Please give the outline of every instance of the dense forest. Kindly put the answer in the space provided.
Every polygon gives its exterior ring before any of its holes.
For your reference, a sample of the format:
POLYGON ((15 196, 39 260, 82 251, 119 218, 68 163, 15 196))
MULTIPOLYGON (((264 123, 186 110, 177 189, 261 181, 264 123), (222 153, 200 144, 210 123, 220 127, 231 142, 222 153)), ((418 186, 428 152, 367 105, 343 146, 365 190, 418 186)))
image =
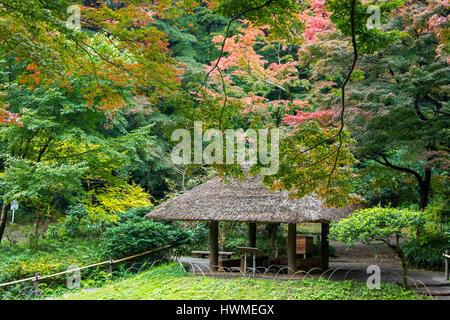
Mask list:
MULTIPOLYGON (((94 262, 102 257, 130 255, 165 244, 166 240, 201 248, 208 234, 203 223, 176 223, 149 221, 142 216, 153 207, 217 175, 238 177, 244 174, 241 166, 234 164, 210 163, 174 164, 170 155, 177 142, 171 138, 175 129, 193 130, 199 121, 203 129, 278 129, 280 133, 279 166, 276 174, 264 176, 263 183, 275 190, 286 190, 295 199, 313 193, 326 200, 326 205, 339 207, 362 202, 368 207, 400 208, 419 212, 426 222, 404 246, 412 265, 434 269, 442 269, 442 249, 448 246, 449 224, 449 146, 450 110, 449 5, 447 0, 366 0, 229 0, 225 1, 173 0, 148 1, 130 0, 45 0, 0 0, 0 247, 1 283, 31 276, 31 264, 43 272, 58 271, 68 265, 94 262), (10 207, 13 202, 20 204, 12 224, 10 207), (61 258, 71 256, 71 263, 61 258)), ((222 224, 223 247, 234 248, 246 240, 224 243, 230 235, 241 237, 239 224, 222 224)), ((266 226, 267 240, 262 246, 274 251, 273 243, 284 230, 279 226, 266 226)), ((249 171, 256 172, 267 164, 258 160, 249 171)))

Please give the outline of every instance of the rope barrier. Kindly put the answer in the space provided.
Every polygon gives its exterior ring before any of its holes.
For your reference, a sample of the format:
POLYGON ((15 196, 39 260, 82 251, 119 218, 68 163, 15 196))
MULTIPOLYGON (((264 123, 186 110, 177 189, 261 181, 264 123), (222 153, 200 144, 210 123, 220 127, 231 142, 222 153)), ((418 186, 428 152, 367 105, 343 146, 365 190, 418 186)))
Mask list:
POLYGON ((113 264, 122 262, 151 253, 164 249, 172 247, 171 245, 167 245, 162 247, 144 252, 139 254, 116 260, 110 260, 97 263, 86 266, 81 267, 53 274, 40 277, 32 276, 34 277, 27 278, 6 283, 0 284, 0 287, 3 287, 20 283, 28 281, 39 281, 50 278, 85 269, 102 265, 108 264, 112 265, 113 264))

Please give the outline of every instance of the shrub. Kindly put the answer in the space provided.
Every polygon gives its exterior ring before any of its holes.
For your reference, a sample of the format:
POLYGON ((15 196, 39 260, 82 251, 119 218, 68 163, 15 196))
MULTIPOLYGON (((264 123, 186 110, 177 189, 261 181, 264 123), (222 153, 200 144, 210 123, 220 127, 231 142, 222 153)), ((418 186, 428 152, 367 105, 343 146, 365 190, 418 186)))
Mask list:
MULTIPOLYGON (((184 244, 190 242, 192 237, 189 231, 181 228, 181 224, 176 222, 165 222, 153 221, 142 216, 150 210, 138 209, 140 210, 131 210, 120 216, 120 220, 117 224, 106 229, 103 235, 103 239, 101 247, 102 254, 105 258, 111 256, 116 259, 140 253, 170 244, 175 245, 184 244)), ((158 252, 148 256, 153 259, 157 259, 167 252, 158 252)))
POLYGON ((419 238, 415 237, 402 244, 402 248, 409 265, 430 270, 444 270, 444 258, 442 255, 444 251, 449 249, 449 239, 448 237, 424 235, 419 238))
MULTIPOLYGON (((43 276, 67 270, 69 266, 82 266, 101 261, 98 251, 99 240, 72 239, 64 241, 46 238, 41 240, 39 252, 35 253, 24 243, 17 244, 13 247, 7 246, 0 246, 0 283, 22 279, 34 276, 36 272, 43 276)), ((0 288, 0 300, 5 299, 27 299, 32 298, 34 284, 30 282, 23 282, 25 283, 0 288)), ((41 291, 44 287, 47 289, 64 288, 66 283, 66 275, 64 275, 41 281, 40 287, 41 291)), ((82 271, 82 278, 95 278, 100 270, 96 268, 90 268, 82 271)))
POLYGON ((401 239, 406 237, 409 232, 423 228, 425 221, 422 212, 405 209, 375 207, 371 208, 358 210, 352 213, 348 218, 342 219, 336 223, 331 224, 330 229, 330 238, 339 241, 347 243, 348 246, 353 246, 356 240, 358 240, 368 245, 376 245, 383 243, 395 252, 401 261, 402 269, 402 278, 403 286, 407 289, 407 261, 401 246, 399 244, 401 239), (392 243, 390 237, 394 235, 397 240, 392 243))

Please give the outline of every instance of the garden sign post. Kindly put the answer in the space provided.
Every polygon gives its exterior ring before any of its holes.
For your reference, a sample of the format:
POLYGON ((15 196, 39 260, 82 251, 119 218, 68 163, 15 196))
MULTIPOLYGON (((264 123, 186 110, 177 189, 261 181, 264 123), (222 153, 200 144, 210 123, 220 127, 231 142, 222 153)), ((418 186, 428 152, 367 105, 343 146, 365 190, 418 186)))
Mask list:
POLYGON ((18 210, 18 202, 15 200, 11 202, 12 218, 11 224, 12 223, 14 223, 14 219, 15 211, 18 210))

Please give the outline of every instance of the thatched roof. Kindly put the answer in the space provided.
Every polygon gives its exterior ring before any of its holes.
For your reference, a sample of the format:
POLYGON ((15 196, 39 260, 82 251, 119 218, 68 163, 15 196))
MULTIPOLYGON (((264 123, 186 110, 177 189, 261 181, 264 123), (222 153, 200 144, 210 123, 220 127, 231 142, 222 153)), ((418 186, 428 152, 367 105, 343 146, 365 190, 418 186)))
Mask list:
POLYGON ((340 209, 323 207, 323 201, 313 196, 306 196, 301 199, 290 199, 286 192, 273 192, 261 183, 261 178, 257 176, 250 176, 245 181, 235 180, 225 183, 217 177, 190 190, 154 208, 146 217, 164 220, 195 221, 222 221, 276 223, 295 223, 308 222, 335 221, 347 216, 351 212, 356 209, 356 206, 351 206, 340 209))

